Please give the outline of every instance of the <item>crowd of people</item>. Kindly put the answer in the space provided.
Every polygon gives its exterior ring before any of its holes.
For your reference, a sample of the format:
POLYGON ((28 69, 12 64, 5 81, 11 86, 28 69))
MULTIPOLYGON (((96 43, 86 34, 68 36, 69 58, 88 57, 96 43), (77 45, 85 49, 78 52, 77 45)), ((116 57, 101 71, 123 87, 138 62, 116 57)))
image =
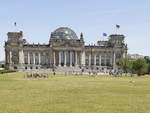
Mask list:
MULTIPOLYGON (((107 75, 115 76, 116 77, 121 75, 124 73, 121 71, 112 71, 110 70, 106 72, 92 71, 87 71, 81 70, 83 71, 67 71, 63 73, 66 75, 87 75, 91 76, 104 75, 104 74, 107 75)), ((40 73, 36 72, 38 73, 27 73, 25 76, 25 77, 30 78, 48 78, 48 74, 46 73, 40 73)), ((54 76, 56 75, 56 72, 54 69, 52 72, 53 77, 54 76)), ((58 75, 59 73, 60 72, 57 73, 58 75)))
POLYGON ((48 75, 47 74, 39 73, 27 73, 25 76, 25 77, 30 78, 48 78, 48 75))

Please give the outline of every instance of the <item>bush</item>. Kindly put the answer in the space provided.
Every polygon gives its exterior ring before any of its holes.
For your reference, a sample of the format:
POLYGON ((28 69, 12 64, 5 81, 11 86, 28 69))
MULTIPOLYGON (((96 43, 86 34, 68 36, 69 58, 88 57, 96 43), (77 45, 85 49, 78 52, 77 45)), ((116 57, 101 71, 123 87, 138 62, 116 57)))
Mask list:
POLYGON ((3 64, 0 66, 3 68, 5 68, 5 65, 3 64))
POLYGON ((131 72, 132 70, 132 65, 133 61, 131 59, 127 58, 123 58, 121 61, 121 66, 123 70, 127 73, 127 72, 131 72))
POLYGON ((147 73, 150 74, 150 64, 148 64, 147 69, 147 73))
POLYGON ((0 74, 9 73, 15 72, 16 71, 8 70, 0 70, 0 74))
POLYGON ((136 74, 141 75, 145 74, 146 70, 146 64, 147 66, 145 59, 141 58, 136 60, 133 62, 133 69, 136 74))
POLYGON ((0 68, 4 68, 4 64, 0 64, 0 68))

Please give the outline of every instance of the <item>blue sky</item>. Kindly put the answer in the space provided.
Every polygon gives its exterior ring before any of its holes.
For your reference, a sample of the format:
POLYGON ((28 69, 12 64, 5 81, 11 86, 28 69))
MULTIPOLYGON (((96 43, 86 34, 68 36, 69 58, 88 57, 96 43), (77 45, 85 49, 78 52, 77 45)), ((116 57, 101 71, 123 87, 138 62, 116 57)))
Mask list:
POLYGON ((137 53, 150 56, 150 15, 149 10, 150 12, 150 0, 4 0, 0 0, 0 60, 4 60, 4 41, 7 40, 7 32, 12 31, 16 31, 16 30, 13 26, 13 22, 17 22, 17 30, 22 30, 24 33, 24 38, 30 43, 48 43, 50 37, 50 33, 59 27, 63 26, 72 28, 77 34, 79 36, 80 32, 83 32, 85 41, 87 44, 92 43, 96 43, 96 41, 106 39, 102 35, 103 32, 106 32, 108 34, 112 34, 116 33, 115 27, 116 24, 119 24, 121 27, 117 33, 122 34, 126 36, 125 40, 128 45, 129 50, 128 53, 137 53))

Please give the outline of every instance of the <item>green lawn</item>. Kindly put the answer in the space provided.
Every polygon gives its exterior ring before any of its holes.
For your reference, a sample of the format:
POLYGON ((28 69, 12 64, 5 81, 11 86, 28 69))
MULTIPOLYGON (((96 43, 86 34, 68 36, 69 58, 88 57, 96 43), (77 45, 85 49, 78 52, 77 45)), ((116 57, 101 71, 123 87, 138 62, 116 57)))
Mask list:
POLYGON ((6 74, 0 74, 0 113, 150 113, 150 76, 140 77, 121 77, 99 76, 95 77, 83 76, 72 76, 56 75, 55 77, 51 76, 47 79, 30 79, 24 78, 24 73, 10 73, 6 74))

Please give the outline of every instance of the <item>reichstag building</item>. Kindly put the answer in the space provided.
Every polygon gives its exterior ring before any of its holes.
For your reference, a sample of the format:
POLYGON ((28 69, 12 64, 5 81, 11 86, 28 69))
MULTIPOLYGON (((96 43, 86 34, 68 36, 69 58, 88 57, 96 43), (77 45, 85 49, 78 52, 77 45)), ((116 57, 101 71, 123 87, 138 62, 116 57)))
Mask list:
MULTIPOLYGON (((114 70, 119 69, 120 69, 120 62, 121 58, 126 57, 127 53, 127 46, 124 41, 125 36, 123 35, 116 34, 112 35, 109 36, 107 41, 97 41, 97 43, 92 45, 85 45, 85 43, 83 33, 80 34, 80 37, 77 36, 75 32, 71 29, 67 27, 60 27, 50 34, 50 38, 48 43, 46 44, 29 44, 23 37, 23 33, 22 31, 18 32, 8 32, 8 39, 5 43, 5 54, 6 68, 10 70, 15 70, 20 71, 31 70, 29 71, 36 70, 54 70, 58 71, 71 70, 82 70, 80 69, 88 70, 93 69, 91 70, 96 70, 100 71, 106 69, 114 70)), ((91 39, 92 41, 92 36, 91 39)))

